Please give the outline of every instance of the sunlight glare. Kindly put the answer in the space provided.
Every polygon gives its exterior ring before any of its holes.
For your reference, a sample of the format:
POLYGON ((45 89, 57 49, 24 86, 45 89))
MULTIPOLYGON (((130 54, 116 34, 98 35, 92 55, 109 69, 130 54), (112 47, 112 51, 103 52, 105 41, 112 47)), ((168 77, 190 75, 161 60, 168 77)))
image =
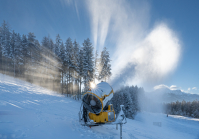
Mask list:
POLYGON ((90 86, 93 90, 96 86, 97 85, 93 82, 90 82, 90 86))

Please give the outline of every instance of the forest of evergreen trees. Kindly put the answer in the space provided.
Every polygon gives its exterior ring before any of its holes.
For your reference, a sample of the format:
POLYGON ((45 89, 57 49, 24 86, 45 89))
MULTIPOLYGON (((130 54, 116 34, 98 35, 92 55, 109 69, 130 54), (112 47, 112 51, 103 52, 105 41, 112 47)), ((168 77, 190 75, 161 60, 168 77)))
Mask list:
POLYGON ((166 104, 164 104, 165 109, 165 113, 173 115, 178 115, 190 117, 197 118, 199 118, 199 101, 197 100, 196 100, 192 102, 186 102, 184 99, 182 102, 176 101, 177 102, 173 102, 166 104))
POLYGON ((120 109, 120 105, 124 105, 124 112, 127 118, 129 118, 133 119, 137 112, 141 110, 138 101, 140 96, 141 98, 144 94, 144 90, 141 86, 141 88, 139 88, 136 86, 126 86, 119 89, 120 90, 115 91, 114 95, 110 102, 111 103, 112 103, 116 114, 119 113, 120 109))
POLYGON ((56 37, 55 42, 48 36, 43 38, 41 43, 37 40, 35 34, 31 32, 26 35, 21 35, 13 30, 11 31, 10 25, 4 21, 3 22, 0 28, 0 72, 5 74, 29 81, 30 82, 52 90, 59 92, 63 94, 73 94, 71 95, 79 94, 83 91, 88 89, 90 82, 97 80, 108 80, 111 75, 111 69, 109 53, 105 47, 98 58, 98 54, 97 50, 94 55, 94 49, 91 42, 89 38, 84 40, 82 46, 75 40, 73 41, 70 37, 66 41, 62 40, 59 34, 56 37))

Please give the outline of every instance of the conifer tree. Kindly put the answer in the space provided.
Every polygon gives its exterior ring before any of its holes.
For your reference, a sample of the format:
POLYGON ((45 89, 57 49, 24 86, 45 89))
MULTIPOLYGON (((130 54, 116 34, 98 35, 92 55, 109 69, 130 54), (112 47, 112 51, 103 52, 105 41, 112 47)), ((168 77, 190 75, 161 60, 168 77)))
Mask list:
POLYGON ((10 41, 10 52, 9 56, 12 62, 11 64, 13 68, 12 72, 13 70, 13 75, 15 78, 15 72, 16 58, 16 49, 17 51, 16 46, 17 48, 16 44, 17 38, 17 34, 13 31, 15 30, 13 30, 10 41))
MULTIPOLYGON (((25 65, 28 63, 28 59, 30 58, 29 52, 28 54, 29 51, 28 48, 28 41, 26 35, 22 35, 21 49, 23 61, 23 66, 25 69, 25 65)), ((23 71, 24 73, 24 68, 23 71)))
POLYGON ((66 49, 66 56, 65 56, 67 68, 68 73, 67 76, 67 93, 70 93, 71 95, 72 91, 72 87, 71 89, 72 84, 71 79, 72 75, 71 77, 72 73, 71 74, 72 70, 74 67, 73 63, 74 63, 72 58, 73 56, 73 52, 72 54, 73 50, 73 44, 71 38, 68 38, 66 41, 65 45, 66 49))
POLYGON ((10 50, 10 40, 11 34, 10 29, 8 24, 4 21, 2 25, 2 29, 1 34, 2 38, 1 39, 1 43, 3 55, 8 58, 9 58, 10 50))
POLYGON ((55 52, 54 52, 56 56, 58 56, 60 52, 60 46, 62 41, 59 34, 56 36, 55 48, 55 52))
POLYGON ((15 53, 15 67, 16 71, 15 69, 17 76, 20 74, 22 74, 21 71, 22 66, 23 62, 22 51, 22 47, 21 49, 22 44, 21 35, 18 33, 17 32, 16 38, 15 53))
POLYGON ((1 28, 1 46, 2 56, 1 60, 2 59, 1 63, 3 66, 3 73, 7 72, 5 71, 8 70, 8 64, 11 64, 9 63, 10 47, 10 40, 11 34, 9 25, 4 20, 1 28))
POLYGON ((89 37, 88 39, 84 40, 83 47, 83 69, 84 85, 86 91, 89 88, 91 80, 92 81, 93 81, 94 69, 94 60, 93 49, 94 49, 91 42, 90 41, 89 37))
POLYGON ((80 54, 79 45, 76 40, 75 40, 73 44, 74 47, 73 52, 73 57, 74 61, 73 59, 74 63, 74 77, 75 81, 74 85, 75 83, 74 87, 75 85, 74 90, 76 93, 77 95, 78 93, 78 100, 79 98, 79 93, 80 95, 79 90, 80 92, 79 88, 79 84, 78 86, 79 82, 78 84, 79 80, 79 70, 80 58, 80 54))
POLYGON ((84 55, 83 50, 84 49, 80 48, 79 57, 79 79, 80 93, 82 89, 82 86, 81 86, 83 82, 82 79, 84 74, 83 71, 83 59, 84 55))
POLYGON ((101 53, 100 59, 100 63, 99 68, 100 68, 99 70, 99 74, 98 78, 99 80, 103 80, 107 81, 111 75, 111 71, 110 58, 109 53, 106 48, 105 46, 103 50, 101 53))

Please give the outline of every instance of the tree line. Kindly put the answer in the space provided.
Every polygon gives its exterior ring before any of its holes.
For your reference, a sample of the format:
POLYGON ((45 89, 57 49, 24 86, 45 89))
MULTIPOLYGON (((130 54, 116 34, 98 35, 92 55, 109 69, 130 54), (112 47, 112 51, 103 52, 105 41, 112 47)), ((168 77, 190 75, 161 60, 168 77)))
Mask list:
POLYGON ((23 79, 36 84, 62 93, 63 94, 73 94, 71 95, 79 94, 83 91, 86 91, 90 86, 90 82, 95 82, 95 80, 100 80, 106 81, 110 78, 111 74, 111 68, 109 52, 105 46, 99 56, 98 51, 96 51, 94 55, 94 48, 89 38, 85 39, 81 46, 76 40, 73 41, 70 37, 63 41, 58 33, 56 37, 55 42, 48 36, 43 37, 41 43, 37 40, 35 35, 31 32, 26 35, 21 35, 13 30, 12 32, 10 26, 7 22, 3 21, 2 25, 0 27, 0 72, 12 76, 23 79))
POLYGON ((165 104, 164 103, 165 113, 173 115, 178 115, 190 117, 197 118, 199 118, 199 101, 197 100, 195 100, 191 102, 187 102, 184 100, 181 102, 178 101, 165 104))
POLYGON ((109 103, 113 104, 114 109, 116 114, 119 113, 120 109, 120 105, 124 105, 124 112, 127 118, 129 118, 133 119, 138 111, 145 111, 159 113, 163 113, 173 115, 179 115, 188 117, 199 118, 199 101, 197 100, 195 100, 191 102, 183 100, 182 102, 179 101, 167 103, 162 103, 154 102, 146 97, 144 89, 142 87, 138 88, 137 86, 127 86, 123 87, 118 90, 116 90, 113 96, 113 97, 109 103), (144 105, 145 107, 142 106, 144 105))

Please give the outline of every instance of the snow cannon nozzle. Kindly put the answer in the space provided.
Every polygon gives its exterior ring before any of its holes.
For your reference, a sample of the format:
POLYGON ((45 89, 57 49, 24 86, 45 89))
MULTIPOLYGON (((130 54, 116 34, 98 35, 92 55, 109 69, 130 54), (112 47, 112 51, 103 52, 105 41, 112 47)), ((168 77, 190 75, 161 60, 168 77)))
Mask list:
POLYGON ((90 84, 94 87, 91 87, 89 90, 89 91, 84 94, 82 99, 83 103, 83 105, 88 111, 93 113, 98 114, 104 110, 105 109, 107 109, 104 107, 107 107, 108 102, 113 96, 113 90, 111 86, 107 83, 106 82, 102 82, 96 85, 95 84, 91 82, 90 84))

